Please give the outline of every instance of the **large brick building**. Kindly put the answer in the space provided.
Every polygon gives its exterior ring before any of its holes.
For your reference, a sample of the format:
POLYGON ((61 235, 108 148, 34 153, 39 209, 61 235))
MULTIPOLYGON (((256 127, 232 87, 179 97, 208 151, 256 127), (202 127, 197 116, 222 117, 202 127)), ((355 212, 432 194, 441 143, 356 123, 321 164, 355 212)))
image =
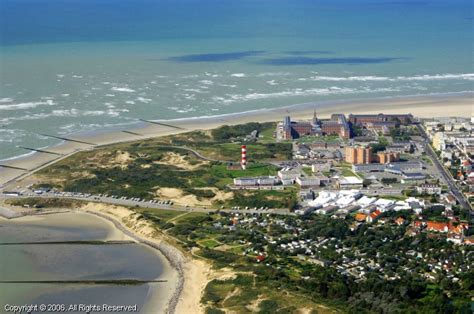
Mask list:
POLYGON ((308 135, 337 135, 342 138, 346 139, 350 138, 351 134, 350 126, 344 114, 333 114, 330 120, 319 120, 315 113, 311 122, 307 121, 291 121, 291 117, 287 116, 278 124, 276 132, 277 138, 282 139, 293 139, 308 135))
POLYGON ((404 125, 409 124, 413 122, 413 116, 410 114, 384 114, 381 113, 377 114, 349 114, 349 122, 355 125, 366 126, 371 125, 375 125, 380 128, 383 125, 391 126, 395 123, 404 124, 404 125))
POLYGON ((345 152, 345 161, 350 163, 353 164, 370 164, 372 161, 372 148, 370 147, 346 147, 345 152))
POLYGON ((384 151, 382 152, 378 152, 377 155, 378 162, 381 164, 386 164, 394 162, 398 162, 400 159, 400 153, 396 152, 384 151))

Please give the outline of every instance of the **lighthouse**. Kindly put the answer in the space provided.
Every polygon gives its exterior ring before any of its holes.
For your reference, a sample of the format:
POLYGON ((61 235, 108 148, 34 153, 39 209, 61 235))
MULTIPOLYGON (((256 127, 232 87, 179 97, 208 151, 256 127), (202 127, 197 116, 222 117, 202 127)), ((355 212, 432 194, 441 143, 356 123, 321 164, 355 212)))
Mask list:
POLYGON ((244 171, 246 168, 247 161, 246 152, 246 145, 242 145, 241 148, 241 166, 244 171))

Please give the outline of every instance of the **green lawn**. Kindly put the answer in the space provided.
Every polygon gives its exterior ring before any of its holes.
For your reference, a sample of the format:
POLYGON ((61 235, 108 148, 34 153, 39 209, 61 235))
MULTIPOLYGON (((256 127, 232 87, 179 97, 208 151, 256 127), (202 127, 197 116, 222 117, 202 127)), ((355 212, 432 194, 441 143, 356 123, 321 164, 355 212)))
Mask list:
POLYGON ((377 197, 381 198, 393 200, 399 201, 403 201, 407 199, 408 197, 404 195, 380 195, 377 197))
POLYGON ((187 212, 183 211, 172 210, 158 209, 151 208, 143 209, 137 208, 136 210, 137 212, 150 214, 155 216, 166 221, 178 216, 187 212))
POLYGON ((343 168, 341 172, 342 176, 348 177, 353 176, 358 177, 358 175, 357 175, 351 170, 347 168, 343 168))
MULTIPOLYGON (((207 213, 199 212, 189 212, 189 213, 178 218, 174 220, 173 219, 173 223, 182 223, 192 221, 194 218, 199 217, 204 217, 208 215, 207 213)), ((179 212, 182 213, 184 212, 179 212)))
MULTIPOLYGON (((246 143, 247 149, 247 156, 249 161, 262 161, 270 159, 284 160, 291 159, 292 149, 291 143, 276 143, 273 141, 268 142, 256 143, 246 143)), ((189 146, 198 151, 203 155, 214 159, 237 162, 240 162, 241 147, 242 143, 239 142, 235 143, 211 143, 189 143, 189 146)))
POLYGON ((269 127, 264 128, 260 133, 259 137, 259 141, 275 141, 273 134, 275 131, 276 127, 276 123, 274 123, 269 126, 269 127))
POLYGON ((199 241, 198 240, 198 244, 207 248, 211 248, 211 249, 216 247, 220 245, 220 243, 213 239, 207 239, 199 241))

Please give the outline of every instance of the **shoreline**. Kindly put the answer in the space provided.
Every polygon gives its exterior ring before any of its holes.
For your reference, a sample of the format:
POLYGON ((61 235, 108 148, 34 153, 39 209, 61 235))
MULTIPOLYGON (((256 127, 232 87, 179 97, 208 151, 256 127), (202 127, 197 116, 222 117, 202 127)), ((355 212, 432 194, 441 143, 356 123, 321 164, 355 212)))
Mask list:
POLYGON ((418 117, 425 118, 457 115, 458 116, 471 116, 474 112, 474 93, 410 96, 390 97, 365 99, 328 101, 324 102, 306 103, 274 108, 211 116, 184 118, 165 120, 152 120, 166 124, 171 124, 179 128, 139 121, 127 130, 138 134, 125 133, 123 129, 101 130, 69 135, 75 140, 97 144, 95 146, 66 140, 45 149, 56 154, 34 152, 0 161, 3 165, 25 169, 25 170, 0 167, 0 188, 11 182, 25 177, 44 167, 78 152, 108 145, 146 139, 198 130, 206 130, 213 129, 226 124, 241 124, 251 122, 273 122, 281 120, 285 115, 291 115, 294 119, 310 118, 315 110, 319 117, 326 118, 332 113, 338 112, 346 114, 353 113, 411 113, 418 117))
MULTIPOLYGON (((182 294, 185 285, 195 285, 193 272, 197 270, 203 271, 202 265, 198 266, 195 261, 185 257, 181 251, 170 244, 164 239, 158 237, 154 237, 144 234, 149 230, 139 229, 135 230, 127 226, 123 219, 120 219, 120 215, 129 214, 128 218, 137 214, 129 209, 113 206, 106 206, 112 209, 107 210, 99 204, 90 203, 82 207, 74 209, 51 208, 43 212, 33 211, 2 204, 0 214, 1 219, 34 218, 38 216, 71 213, 79 213, 92 215, 102 220, 114 230, 111 231, 116 237, 119 232, 126 238, 149 247, 157 252, 160 257, 164 258, 171 268, 176 272, 176 276, 172 276, 172 282, 175 281, 173 291, 165 304, 167 305, 162 309, 164 313, 178 313, 177 308, 182 307, 188 308, 191 307, 196 311, 200 307, 200 291, 198 300, 199 304, 195 304, 196 299, 187 302, 183 302, 182 294), (115 214, 111 212, 116 209, 115 214)), ((157 291, 153 291, 155 288, 150 287, 150 298, 144 306, 156 307, 161 305, 152 299, 156 297, 157 291)), ((198 284, 202 285, 207 284, 207 276, 204 282, 202 280, 198 284)), ((163 265, 165 275, 167 266, 163 265)))

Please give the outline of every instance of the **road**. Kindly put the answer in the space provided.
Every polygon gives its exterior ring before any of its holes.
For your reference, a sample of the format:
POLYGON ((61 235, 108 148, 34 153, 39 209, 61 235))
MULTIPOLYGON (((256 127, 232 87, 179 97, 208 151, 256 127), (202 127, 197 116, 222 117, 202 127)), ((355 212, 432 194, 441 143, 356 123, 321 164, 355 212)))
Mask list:
POLYGON ((442 165, 435 152, 429 143, 430 141, 428 136, 424 128, 418 123, 416 125, 420 133, 425 140, 424 150, 431 158, 435 166, 441 175, 442 175, 450 190, 456 198, 460 205, 465 209, 471 211, 472 209, 470 205, 466 200, 464 196, 457 186, 450 172, 442 165))
MULTIPOLYGON (((136 201, 128 199, 124 200, 124 199, 91 195, 87 197, 83 196, 78 196, 74 195, 72 196, 53 194, 55 193, 49 193, 37 194, 33 192, 19 196, 15 196, 0 194, 0 200, 26 198, 36 197, 45 198, 53 198, 77 200, 81 201, 102 203, 121 206, 142 208, 157 209, 191 212, 201 212, 203 213, 216 212, 217 209, 201 207, 188 207, 177 205, 172 205, 153 203, 146 201, 136 201)), ((230 213, 240 213, 265 214, 296 215, 285 208, 277 208, 275 209, 269 209, 265 210, 257 209, 251 209, 247 210, 243 209, 238 210, 236 209, 219 209, 219 211, 230 213)))

